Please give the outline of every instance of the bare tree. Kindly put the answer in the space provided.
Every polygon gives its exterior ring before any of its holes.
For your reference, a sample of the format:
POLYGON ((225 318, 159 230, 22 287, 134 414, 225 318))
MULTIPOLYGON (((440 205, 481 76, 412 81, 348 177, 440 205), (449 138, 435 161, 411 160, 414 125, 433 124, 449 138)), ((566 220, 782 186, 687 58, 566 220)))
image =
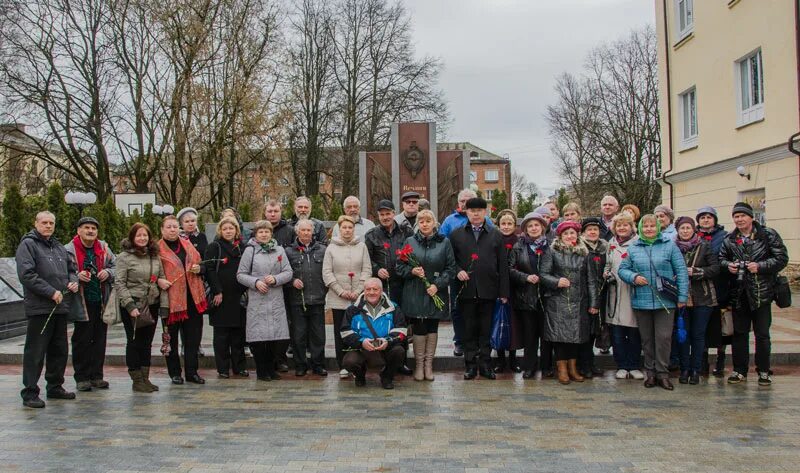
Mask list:
POLYGON ((541 193, 538 187, 534 182, 528 180, 526 174, 515 171, 512 171, 511 184, 511 192, 514 197, 520 196, 524 198, 527 198, 531 196, 537 196, 541 193))

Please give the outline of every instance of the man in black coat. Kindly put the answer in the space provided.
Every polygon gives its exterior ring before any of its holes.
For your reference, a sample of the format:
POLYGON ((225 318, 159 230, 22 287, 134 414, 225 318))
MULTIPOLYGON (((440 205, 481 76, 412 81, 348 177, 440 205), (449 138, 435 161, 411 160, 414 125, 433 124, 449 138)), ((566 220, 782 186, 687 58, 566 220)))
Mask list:
POLYGON ((65 370, 68 356, 67 333, 67 315, 69 311, 69 303, 65 298, 65 292, 76 293, 79 289, 76 265, 63 246, 53 236, 55 228, 55 217, 51 212, 43 211, 36 214, 35 229, 25 235, 16 251, 16 261, 18 278, 23 287, 27 327, 23 358, 23 388, 21 392, 24 407, 43 408, 46 404, 40 399, 38 383, 45 360, 47 364, 45 373, 47 397, 51 399, 75 399, 75 394, 63 388, 65 370))
POLYGON ((293 244, 295 237, 295 232, 292 223, 282 218, 282 206, 280 202, 274 199, 269 199, 265 205, 264 210, 264 218, 272 224, 273 228, 273 237, 281 246, 285 248, 293 244))
POLYGON ((464 379, 474 379, 480 370, 480 376, 490 379, 495 379, 495 374, 491 367, 491 352, 490 339, 493 311, 497 299, 504 303, 509 299, 509 278, 508 253, 503 242, 501 233, 495 228, 487 226, 485 220, 487 203, 484 199, 476 197, 467 201, 466 205, 468 221, 466 226, 455 229, 450 235, 450 240, 453 247, 456 262, 460 269, 456 276, 461 283, 458 296, 458 303, 464 319, 464 352, 466 369, 464 379))
POLYGON ((746 380, 749 361, 749 333, 752 326, 755 337, 755 363, 759 378, 758 385, 771 386, 770 358, 771 344, 769 331, 772 319, 771 308, 778 273, 788 265, 788 250, 777 232, 754 221, 754 211, 748 203, 740 202, 733 205, 732 216, 736 229, 725 238, 719 255, 720 265, 737 277, 731 297, 733 309, 734 332, 732 346, 734 370, 728 379, 728 383, 735 384, 746 380))

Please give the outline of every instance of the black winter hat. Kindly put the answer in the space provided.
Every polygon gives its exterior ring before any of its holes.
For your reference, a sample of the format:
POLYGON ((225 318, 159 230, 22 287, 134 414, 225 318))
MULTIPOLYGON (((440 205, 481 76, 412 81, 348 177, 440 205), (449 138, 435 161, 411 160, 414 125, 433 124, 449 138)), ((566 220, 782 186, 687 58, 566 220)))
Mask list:
POLYGON ((738 213, 744 213, 754 219, 754 214, 752 206, 744 202, 737 202, 733 207, 732 212, 732 216, 738 213))
POLYGON ((489 206, 485 199, 479 197, 475 197, 468 200, 465 205, 466 209, 485 209, 489 206))

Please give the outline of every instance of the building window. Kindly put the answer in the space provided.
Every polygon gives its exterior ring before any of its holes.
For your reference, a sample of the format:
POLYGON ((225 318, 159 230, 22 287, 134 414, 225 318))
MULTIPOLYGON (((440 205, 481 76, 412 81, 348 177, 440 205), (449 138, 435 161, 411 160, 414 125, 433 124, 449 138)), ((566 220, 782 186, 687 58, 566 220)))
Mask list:
POLYGON ((498 170, 487 170, 485 171, 484 180, 487 182, 497 182, 499 179, 499 174, 498 170))
POLYGON ((477 171, 470 171, 470 182, 477 182, 478 175, 477 171))
POLYGON ((681 109, 681 150, 697 146, 698 131, 697 116, 697 112, 696 89, 693 87, 679 95, 679 102, 681 109))
POLYGON ((318 184, 320 185, 324 185, 326 180, 326 175, 322 173, 321 172, 318 176, 318 184))
POLYGON ((763 120, 764 116, 764 81, 763 76, 762 53, 760 49, 743 58, 736 63, 736 73, 738 84, 737 90, 739 110, 738 122, 738 126, 742 126, 757 121, 763 120))
POLYGON ((486 190, 485 192, 485 196, 486 200, 492 200, 495 192, 494 190, 486 190))
POLYGON ((480 157, 478 152, 473 150, 474 151, 470 151, 470 155, 469 153, 471 159, 476 159, 480 157))
POLYGON ((694 20, 693 0, 676 0, 675 2, 677 29, 677 41, 681 40, 689 35, 693 32, 694 20))

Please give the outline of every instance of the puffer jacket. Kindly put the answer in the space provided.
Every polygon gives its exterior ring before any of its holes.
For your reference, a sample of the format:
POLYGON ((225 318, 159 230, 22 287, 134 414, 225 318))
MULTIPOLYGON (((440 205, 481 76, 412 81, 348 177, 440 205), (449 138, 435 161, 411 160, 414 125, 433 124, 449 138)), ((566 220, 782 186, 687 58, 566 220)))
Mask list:
POLYGON ((714 285, 714 280, 719 273, 720 269, 717 256, 712 252, 710 244, 705 241, 701 240, 700 244, 692 250, 684 254, 684 257, 687 267, 693 267, 693 274, 689 277, 690 283, 690 296, 689 303, 693 306, 704 306, 713 307, 718 305, 716 297, 717 294, 714 285))
POLYGON ((353 301, 342 298, 341 294, 346 291, 351 291, 358 294, 363 291, 365 281, 371 277, 371 261, 365 244, 355 236, 349 243, 335 237, 327 247, 324 257, 322 274, 324 283, 328 289, 326 297, 326 309, 345 310, 353 301), (349 274, 353 275, 352 279, 349 274))
POLYGON ((293 278, 303 280, 304 287, 302 291, 298 290, 290 283, 285 286, 290 305, 300 306, 321 305, 325 303, 327 291, 322 274, 324 258, 327 246, 312 239, 311 243, 307 246, 302 245, 297 238, 294 243, 286 248, 286 253, 294 273, 293 278))
POLYGON ((512 288, 512 305, 515 311, 542 311, 542 297, 541 280, 535 284, 528 283, 527 277, 531 275, 541 276, 540 271, 541 262, 544 253, 551 250, 546 245, 538 255, 523 236, 512 248, 509 259, 509 275, 512 288))
POLYGON ((136 308, 140 309, 147 305, 152 305, 158 302, 161 307, 168 307, 169 303, 167 291, 162 291, 152 279, 153 275, 157 279, 164 279, 165 275, 158 254, 141 255, 135 252, 131 242, 126 239, 122 241, 122 251, 116 260, 116 270, 114 284, 119 304, 129 312, 136 308))
POLYGON ((678 248, 669 236, 661 235, 652 245, 648 245, 640 239, 631 244, 628 251, 629 256, 622 261, 618 273, 620 278, 627 284, 633 286, 633 296, 631 302, 633 308, 639 310, 648 310, 675 309, 676 303, 666 298, 658 296, 656 292, 656 272, 662 277, 675 280, 678 287, 678 303, 686 303, 688 298, 688 275, 683 256, 678 248), (634 286, 634 279, 641 274, 648 282, 647 286, 634 286))
POLYGON ((366 301, 362 293, 346 311, 340 330, 341 337, 345 346, 352 350, 360 349, 364 340, 376 338, 373 334, 365 320, 368 318, 378 337, 386 339, 390 347, 403 341, 407 335, 406 321, 404 314, 397 305, 383 295, 378 303, 380 310, 373 317, 366 308, 366 301))
MULTIPOLYGON (((414 256, 425 271, 425 275, 429 283, 437 287, 439 297, 446 301, 446 290, 455 276, 457 269, 451 244, 448 239, 438 233, 425 237, 419 232, 409 238, 404 242, 412 247, 414 256)), ((449 310, 446 305, 441 309, 437 309, 432 299, 426 292, 426 288, 422 279, 412 274, 412 266, 398 259, 397 272, 405 279, 402 296, 401 304, 407 317, 420 318, 430 318, 443 320, 449 317, 449 310)))
POLYGON ((68 296, 67 285, 71 282, 78 282, 76 265, 62 244, 53 236, 46 240, 37 230, 33 230, 24 235, 16 251, 17 276, 24 289, 24 304, 26 316, 47 315, 55 308, 54 314, 65 315, 69 313, 69 301, 75 299, 68 296), (64 296, 64 301, 56 306, 51 297, 59 290, 64 296))
MULTIPOLYGON (((396 268, 397 261, 395 252, 405 244, 407 238, 411 237, 413 233, 408 226, 401 226, 395 223, 391 231, 387 231, 384 227, 380 225, 369 230, 364 237, 364 242, 366 246, 370 257, 373 277, 378 277, 378 271, 383 268, 388 270, 390 276, 388 282, 389 286, 393 293, 400 289, 403 283, 403 278, 397 273, 396 268), (388 242, 389 248, 384 248, 388 242)), ((386 286, 386 281, 384 281, 384 289, 386 286)))
POLYGON ((545 320, 543 334, 546 341, 566 343, 582 343, 588 340, 591 332, 592 318, 599 317, 588 313, 589 308, 599 308, 597 285, 591 282, 596 279, 594 266, 589 263, 588 248, 580 241, 577 246, 568 247, 557 239, 543 256, 541 267, 542 284, 545 288, 545 320), (558 282, 561 277, 567 278, 571 284, 569 288, 558 288, 558 282))
POLYGON ((745 297, 752 311, 763 305, 772 303, 777 275, 788 265, 788 254, 787 249, 780 236, 774 229, 762 226, 758 222, 753 222, 755 237, 751 239, 743 238, 738 229, 730 233, 723 243, 718 259, 723 271, 728 272, 728 265, 740 261, 758 263, 758 272, 753 274, 745 270, 743 284, 735 280, 730 299, 735 308, 745 303, 745 297))
MULTIPOLYGON (((716 293, 716 299, 719 306, 727 306, 728 302, 731 284, 735 279, 726 269, 721 267, 717 275, 713 280, 714 286, 716 293)), ((714 228, 706 230, 698 228, 698 235, 710 245, 712 253, 719 259, 719 255, 721 248, 726 236, 728 235, 723 226, 717 224, 714 228)))

